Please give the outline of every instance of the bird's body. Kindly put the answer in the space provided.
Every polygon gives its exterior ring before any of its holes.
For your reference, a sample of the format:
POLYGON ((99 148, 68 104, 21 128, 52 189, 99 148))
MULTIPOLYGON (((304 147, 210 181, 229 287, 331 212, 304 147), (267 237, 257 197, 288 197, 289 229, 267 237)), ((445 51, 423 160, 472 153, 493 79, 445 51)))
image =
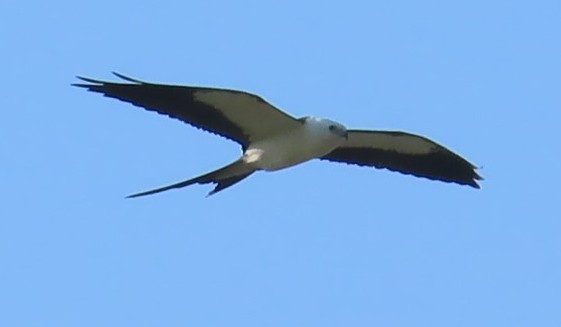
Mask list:
POLYGON ((314 159, 319 159, 387 169, 426 178, 465 185, 480 188, 476 181, 481 179, 472 164, 446 148, 424 137, 408 133, 391 131, 349 130, 339 123, 326 119, 309 116, 297 119, 279 110, 260 97, 246 92, 233 90, 148 83, 115 73, 128 83, 107 82, 80 77, 85 83, 74 85, 160 113, 238 142, 242 147, 242 155, 232 163, 212 172, 178 183, 129 196, 136 197, 190 185, 212 183, 217 184, 209 195, 220 191, 244 179, 259 170, 273 171, 290 167, 314 159))
POLYGON ((250 145, 243 155, 243 160, 257 169, 269 171, 273 171, 290 167, 312 159, 321 157, 329 153, 343 143, 346 139, 346 129, 341 125, 330 120, 314 117, 307 117, 303 119, 303 124, 289 131, 254 143, 250 145), (341 131, 338 135, 329 130, 329 126, 336 126, 341 131))

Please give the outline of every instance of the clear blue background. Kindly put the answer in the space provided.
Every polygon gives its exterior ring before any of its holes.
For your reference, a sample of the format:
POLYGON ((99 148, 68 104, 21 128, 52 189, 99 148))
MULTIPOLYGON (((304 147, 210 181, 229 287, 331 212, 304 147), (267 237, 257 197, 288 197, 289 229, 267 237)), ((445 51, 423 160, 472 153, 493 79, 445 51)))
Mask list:
POLYGON ((559 125, 561 121, 561 1, 346 1, 342 2, 186 1, 4 1, 0 2, 1 77, 0 82, 0 326, 561 326, 561 243, 559 125), (404 130, 426 135, 461 153, 479 166, 485 179, 480 190, 376 170, 315 161, 277 173, 259 173, 215 197, 204 198, 211 186, 197 186, 144 198, 125 200, 127 194, 191 177, 229 162, 240 153, 236 144, 124 103, 71 87, 75 74, 110 79, 112 70, 150 81, 228 87, 256 92, 295 116, 311 114, 332 118, 352 127, 404 130))

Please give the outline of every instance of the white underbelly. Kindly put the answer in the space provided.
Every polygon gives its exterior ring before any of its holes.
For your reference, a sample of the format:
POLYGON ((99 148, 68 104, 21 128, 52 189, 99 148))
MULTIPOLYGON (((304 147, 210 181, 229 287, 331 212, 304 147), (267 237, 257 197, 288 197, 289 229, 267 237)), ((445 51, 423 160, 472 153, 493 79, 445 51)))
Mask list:
POLYGON ((284 134, 251 144, 244 154, 244 160, 252 164, 255 168, 270 171, 282 169, 316 158, 323 156, 330 152, 342 143, 341 139, 331 137, 327 137, 323 134, 317 134, 303 128, 284 134))

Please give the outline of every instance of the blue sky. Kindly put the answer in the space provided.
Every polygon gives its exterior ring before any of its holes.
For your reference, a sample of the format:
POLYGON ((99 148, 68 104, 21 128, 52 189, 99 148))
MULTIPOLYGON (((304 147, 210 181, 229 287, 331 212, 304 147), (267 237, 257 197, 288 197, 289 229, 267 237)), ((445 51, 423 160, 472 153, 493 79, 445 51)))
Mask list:
POLYGON ((52 2, 3 0, 0 4, 1 75, 0 169, 0 326, 561 326, 561 231, 558 127, 561 120, 561 3, 557 1, 351 1, 339 2, 187 1, 138 2, 134 1, 52 2), (285 171, 258 174, 213 197, 204 198, 211 186, 198 186, 127 201, 124 195, 191 177, 227 163, 240 153, 236 144, 169 119, 70 86, 76 74, 109 79, 113 70, 151 81, 237 88, 256 92, 296 117, 311 114, 332 118, 352 127, 403 130, 429 136, 478 164, 485 179, 480 190, 371 169, 314 161, 285 171))

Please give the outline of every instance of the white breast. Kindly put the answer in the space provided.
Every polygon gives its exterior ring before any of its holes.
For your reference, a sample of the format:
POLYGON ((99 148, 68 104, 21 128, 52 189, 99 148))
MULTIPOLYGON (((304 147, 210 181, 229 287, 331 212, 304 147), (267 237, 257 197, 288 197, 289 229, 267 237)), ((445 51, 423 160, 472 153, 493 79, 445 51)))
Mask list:
POLYGON ((244 154, 244 159, 247 163, 251 163, 255 168, 271 171, 286 168, 327 154, 340 145, 344 140, 329 132, 323 125, 319 125, 312 123, 305 123, 300 127, 283 134, 278 135, 265 140, 256 142, 250 145, 244 154))

